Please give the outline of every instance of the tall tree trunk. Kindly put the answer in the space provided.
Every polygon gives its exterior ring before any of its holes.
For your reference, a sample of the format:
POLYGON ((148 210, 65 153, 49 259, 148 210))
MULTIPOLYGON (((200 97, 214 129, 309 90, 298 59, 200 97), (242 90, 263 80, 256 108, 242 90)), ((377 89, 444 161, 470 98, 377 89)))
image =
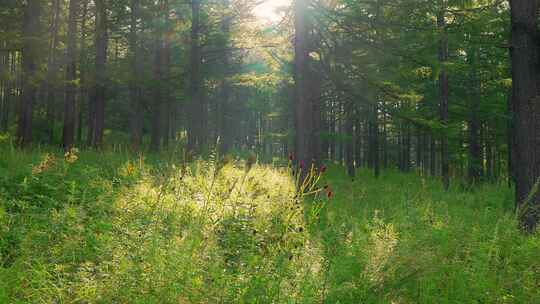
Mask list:
POLYGON ((471 71, 470 72, 470 88, 473 94, 470 94, 470 115, 468 123, 469 147, 468 175, 469 183, 474 185, 479 182, 482 174, 482 166, 480 140, 480 121, 478 115, 480 98, 480 94, 478 94, 479 84, 477 83, 476 60, 476 49, 469 50, 468 58, 471 71))
POLYGON ((514 136, 516 141, 515 159, 516 189, 516 203, 519 210, 521 226, 526 231, 534 231, 538 223, 539 218, 540 196, 538 189, 540 174, 540 119, 539 72, 538 68, 539 60, 538 22, 539 0, 513 0, 509 2, 511 6, 512 43, 511 54, 513 86, 513 106, 515 118, 514 136))
MULTIPOLYGON (((2 51, 0 58, 0 87, 1 91, 0 93, 1 97, 0 104, 0 132, 7 132, 8 126, 7 119, 9 114, 10 108, 10 99, 9 97, 10 93, 9 78, 10 72, 9 68, 10 56, 10 51, 2 51)), ((4 48, 6 44, 4 41, 4 48)))
POLYGON ((190 96, 188 120, 188 140, 187 149, 191 151, 198 150, 201 144, 202 121, 204 113, 203 114, 204 109, 202 91, 201 66, 200 33, 200 9, 201 5, 200 0, 191 0, 191 7, 192 16, 191 35, 190 68, 190 84, 189 88, 190 96))
POLYGON ((131 60, 130 66, 132 73, 130 81, 131 114, 130 118, 131 148, 133 152, 139 151, 142 143, 143 120, 142 97, 142 85, 143 63, 141 52, 141 47, 139 46, 138 29, 138 20, 140 17, 140 0, 131 0, 130 6, 131 6, 130 34, 129 41, 131 60))
POLYGON ((355 158, 356 168, 360 168, 362 165, 363 160, 362 159, 362 149, 363 145, 362 138, 363 133, 362 132, 362 124, 360 116, 360 111, 359 106, 356 107, 355 128, 355 134, 354 138, 355 146, 355 158))
POLYGON ((430 134, 430 167, 429 165, 430 171, 430 175, 433 176, 433 177, 437 175, 437 163, 436 154, 437 144, 435 136, 433 134, 430 134))
POLYGON ((79 0, 70 0, 69 5, 69 14, 67 38, 66 65, 65 93, 64 112, 63 139, 63 147, 66 152, 73 147, 75 136, 75 128, 76 112, 75 103, 76 91, 77 89, 75 83, 77 77, 76 64, 76 45, 77 23, 77 12, 79 5, 79 0))
POLYGON ((89 138, 89 145, 98 148, 102 146, 103 142, 103 136, 105 117, 106 80, 106 68, 108 41, 107 12, 105 0, 95 0, 96 14, 96 40, 95 44, 96 48, 95 65, 95 72, 94 87, 90 103, 91 103, 90 120, 91 124, 89 127, 91 134, 89 138))
POLYGON ((354 105, 351 101, 347 101, 346 111, 345 133, 347 137, 345 138, 346 142, 345 153, 345 160, 348 174, 350 178, 355 178, 354 153, 354 105))
MULTIPOLYGON (((233 113, 231 109, 231 86, 229 78, 231 74, 231 69, 230 60, 231 54, 229 42, 230 36, 231 22, 232 20, 230 14, 224 14, 221 21, 221 26, 222 32, 226 38, 226 43, 224 47, 225 49, 223 57, 223 66, 224 70, 223 77, 221 81, 221 100, 217 103, 221 106, 219 118, 220 148, 222 154, 226 154, 232 146, 234 141, 233 126, 234 122, 233 113)), ((230 8, 230 4, 228 0, 224 0, 224 4, 228 13, 230 8)))
MULTIPOLYGON (((437 24, 441 33, 441 37, 439 51, 439 62, 441 66, 439 77, 439 87, 440 109, 440 117, 441 123, 444 127, 448 127, 448 110, 449 92, 448 75, 446 69, 446 64, 448 60, 448 45, 447 26, 445 18, 447 6, 446 0, 440 0, 440 4, 441 6, 440 11, 437 17, 437 24)), ((448 190, 450 185, 449 174, 449 155, 448 140, 445 133, 441 138, 441 151, 442 179, 444 188, 448 190)))
POLYGON ((378 104, 377 102, 372 105, 372 111, 370 120, 371 120, 371 144, 370 151, 371 149, 372 166, 375 178, 380 176, 380 166, 379 131, 378 104))
MULTIPOLYGON (((154 76, 155 84, 153 88, 152 116, 150 149, 155 152, 160 150, 161 145, 162 133, 162 117, 163 119, 162 109, 164 92, 163 91, 164 87, 163 78, 163 48, 164 50, 163 29, 160 21, 158 22, 155 35, 156 35, 155 48, 154 54, 155 58, 154 63, 154 76)), ((162 0, 158 2, 159 8, 157 15, 157 20, 162 20, 164 8, 164 1, 162 0)))
POLYGON ((78 118, 77 121, 77 140, 80 144, 82 141, 83 119, 83 105, 88 103, 87 84, 87 66, 86 68, 87 62, 86 39, 87 33, 86 25, 88 16, 88 10, 89 0, 82 0, 81 32, 79 50, 80 48, 79 61, 80 78, 79 91, 79 95, 77 111, 78 118))
POLYGON ((164 148, 168 148, 171 136, 170 130, 171 128, 171 111, 173 107, 170 84, 170 57, 171 39, 172 31, 169 13, 169 0, 163 0, 163 15, 165 27, 163 37, 163 45, 161 50, 162 54, 161 56, 163 69, 162 73, 163 85, 162 122, 162 142, 164 148))
POLYGON ((23 71, 22 84, 22 94, 18 117, 17 140, 18 145, 23 148, 28 146, 32 140, 32 130, 33 108, 36 98, 37 90, 36 81, 38 69, 38 59, 40 32, 41 0, 28 0, 24 10, 23 33, 23 43, 22 66, 23 71))
POLYGON ((294 46, 295 50, 294 65, 295 96, 296 106, 296 135, 295 148, 297 160, 303 163, 302 175, 306 174, 313 157, 313 105, 309 97, 309 56, 308 37, 307 14, 308 6, 306 0, 298 0, 294 2, 294 21, 295 31, 294 46))
POLYGON ((58 77, 57 78, 58 69, 57 54, 59 41, 58 36, 60 19, 61 19, 61 0, 55 0, 53 4, 53 17, 51 31, 51 39, 49 49, 49 54, 47 66, 47 76, 45 80, 46 108, 47 132, 49 137, 48 140, 49 144, 53 144, 54 140, 55 115, 56 109, 56 99, 58 87, 57 85, 58 77))

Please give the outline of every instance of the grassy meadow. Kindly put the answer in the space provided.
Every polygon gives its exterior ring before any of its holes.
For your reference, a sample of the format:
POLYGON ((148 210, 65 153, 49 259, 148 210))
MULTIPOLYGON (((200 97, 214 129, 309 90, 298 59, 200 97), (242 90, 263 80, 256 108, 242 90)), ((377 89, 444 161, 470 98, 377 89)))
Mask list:
POLYGON ((123 152, 74 151, 69 155, 49 150, 23 152, 6 147, 0 149, 0 303, 393 303, 540 303, 540 236, 524 236, 518 231, 513 208, 513 192, 504 185, 490 184, 469 192, 458 186, 445 193, 437 180, 387 171, 378 179, 362 169, 354 181, 349 180, 341 167, 331 166, 322 175, 317 187, 329 186, 325 191, 302 196, 296 193, 293 178, 287 166, 255 164, 250 160, 186 159, 179 153, 133 157, 123 152))

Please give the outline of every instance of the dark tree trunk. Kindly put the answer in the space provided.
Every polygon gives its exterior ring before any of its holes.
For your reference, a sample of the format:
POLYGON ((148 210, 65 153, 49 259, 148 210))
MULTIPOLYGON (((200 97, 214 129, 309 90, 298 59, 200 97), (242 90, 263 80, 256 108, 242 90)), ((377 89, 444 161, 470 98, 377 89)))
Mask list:
POLYGON ((38 59, 40 32, 41 0, 28 0, 24 10, 23 33, 23 43, 22 66, 23 71, 22 82, 22 91, 21 102, 19 109, 17 135, 17 142, 19 147, 23 148, 28 146, 32 140, 32 130, 33 108, 36 98, 37 90, 36 81, 38 69, 38 59))
MULTIPOLYGON (((234 113, 231 108, 231 86, 229 78, 231 75, 231 69, 230 60, 231 54, 230 49, 231 47, 229 41, 230 37, 231 20, 232 22, 231 16, 225 14, 222 19, 221 27, 226 39, 225 49, 223 57, 223 65, 224 71, 223 78, 221 82, 221 93, 219 105, 222 107, 219 116, 220 149, 222 154, 227 154, 233 145, 234 139, 233 127, 234 123, 234 113)), ((228 0, 226 0, 225 5, 228 10, 230 4, 228 0)))
POLYGON ((372 107, 372 111, 370 120, 371 122, 371 148, 370 146, 371 154, 371 158, 373 171, 375 177, 380 177, 380 159, 379 154, 380 156, 379 145, 379 133, 378 110, 378 104, 374 103, 371 107, 372 107))
POLYGON ((347 102, 346 113, 345 132, 346 136, 345 159, 347 169, 348 177, 355 178, 354 153, 354 106, 350 101, 347 102))
POLYGON ((163 16, 165 25, 163 37, 163 45, 161 50, 162 54, 161 56, 163 69, 162 71, 163 87, 162 120, 162 141, 164 148, 168 148, 171 136, 170 130, 171 126, 171 109, 173 108, 170 84, 170 51, 171 43, 170 39, 172 32, 169 15, 169 0, 163 0, 163 16))
POLYGON ((294 4, 294 19, 295 33, 294 46, 295 50, 294 67, 295 95, 295 100, 296 106, 295 110, 296 126, 296 135, 295 148, 297 160, 304 163, 302 175, 306 174, 309 166, 313 158, 313 133, 314 129, 313 122, 313 104, 310 99, 309 84, 309 64, 308 29, 306 16, 308 7, 306 0, 297 0, 294 4))
POLYGON ((87 68, 86 66, 87 62, 86 41, 87 31, 86 26, 88 15, 88 10, 89 0, 82 0, 83 2, 82 8, 81 25, 80 49, 80 57, 79 61, 80 67, 79 66, 80 74, 79 95, 77 113, 78 117, 77 122, 77 141, 82 144, 83 118, 83 105, 88 104, 87 83, 87 68))
POLYGON ((63 147, 66 152, 73 147, 74 143, 76 112, 75 103, 76 91, 77 89, 75 83, 77 77, 76 64, 76 45, 77 23, 77 11, 79 4, 79 0, 70 0, 69 5, 69 14, 67 38, 66 65, 65 93, 64 110, 63 141, 63 147))
POLYGON ((46 103, 46 117, 48 130, 47 131, 49 137, 48 141, 51 145, 54 141, 55 113, 56 109, 56 100, 58 87, 57 83, 58 79, 57 75, 58 71, 57 53, 59 41, 58 37, 61 9, 60 0, 55 0, 53 4, 53 18, 51 30, 51 39, 49 49, 49 54, 47 68, 47 78, 45 79, 46 103))
MULTIPOLYGON (((2 92, 1 91, 2 98, 0 101, 0 131, 7 132, 8 128, 8 123, 10 108, 10 101, 11 89, 9 77, 3 77, 0 84, 2 92)), ((7 51, 3 52, 0 58, 0 78, 3 75, 11 75, 10 66, 10 58, 11 52, 7 51)))
POLYGON ((437 163, 436 154, 437 144, 435 136, 432 133, 430 136, 430 175, 432 176, 436 176, 437 174, 437 163))
POLYGON ((482 174, 482 165, 480 141, 480 121, 478 116, 479 108, 480 96, 478 93, 479 85, 477 81, 476 64, 476 50, 472 49, 469 53, 469 64, 471 69, 470 76, 470 90, 475 93, 470 95, 470 115, 468 123, 469 147, 468 175, 469 183, 473 185, 479 182, 482 174))
POLYGON ((362 125, 360 115, 359 107, 357 106, 356 110, 355 125, 355 134, 354 138, 355 146, 355 159, 356 167, 359 168, 361 167, 363 163, 362 156, 362 145, 363 147, 362 138, 363 135, 362 130, 362 125))
POLYGON ((188 120, 188 141, 187 150, 194 151, 199 149, 201 145, 202 119, 204 119, 203 115, 204 107, 202 97, 201 61, 200 38, 200 0, 192 0, 191 3, 192 21, 191 30, 191 41, 190 64, 190 84, 189 88, 190 96, 188 120))
MULTIPOLYGON (((442 34, 439 50, 439 61, 441 65, 441 70, 439 76, 439 87, 440 109, 440 117, 441 123, 444 127, 448 127, 448 106, 449 94, 448 75, 445 66, 448 60, 448 46, 447 27, 445 18, 447 5, 446 0, 440 0, 441 10, 437 17, 437 24, 442 34)), ((448 190, 450 185, 449 174, 449 152, 447 135, 443 134, 441 138, 441 157, 442 179, 444 188, 448 190)), ((447 133, 445 128, 445 133, 447 133)))
POLYGON ((141 47, 139 46, 138 29, 138 20, 140 17, 140 0, 131 0, 130 6, 131 6, 130 34, 129 41, 131 60, 130 66, 132 73, 130 80, 130 88, 131 110, 130 122, 131 138, 131 150, 134 152, 139 151, 142 143, 143 120, 142 97, 142 87, 143 63, 141 51, 141 47))
MULTIPOLYGON (((161 27, 161 22, 158 22, 156 33, 156 37, 154 55, 154 77, 155 83, 153 89, 152 114, 150 149, 155 152, 160 150, 161 146, 162 133, 163 103, 164 90, 163 77, 163 48, 164 50, 163 30, 161 27)), ((157 18, 158 20, 162 19, 162 13, 164 9, 163 5, 163 1, 161 1, 157 18)))
POLYGON ((103 136, 105 117, 106 80, 106 68, 108 41, 107 12, 105 0, 95 0, 96 14, 96 19, 95 23, 96 29, 96 40, 95 45, 96 49, 95 64, 95 75, 93 92, 91 97, 90 106, 90 115, 89 135, 88 142, 90 146, 97 148, 101 147, 103 143, 103 136))
POLYGON ((509 2, 511 6, 512 44, 511 54, 513 86, 513 106, 515 118, 514 135, 516 141, 515 158, 516 192, 516 203, 519 210, 521 225, 525 231, 534 231, 538 223, 539 217, 540 193, 537 188, 540 176, 540 121, 539 72, 538 68, 539 62, 538 19, 539 0, 513 0, 509 2))

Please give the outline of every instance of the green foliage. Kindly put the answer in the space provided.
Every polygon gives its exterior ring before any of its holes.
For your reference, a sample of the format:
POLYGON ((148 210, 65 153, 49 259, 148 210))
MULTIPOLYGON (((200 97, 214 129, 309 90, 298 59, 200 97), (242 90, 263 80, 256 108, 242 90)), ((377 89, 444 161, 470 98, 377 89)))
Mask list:
POLYGON ((288 169, 255 165, 252 157, 246 162, 213 156, 213 161, 196 160, 190 163, 174 155, 135 157, 107 152, 72 152, 65 155, 55 151, 20 152, 3 148, 0 164, 0 302, 10 303, 61 302, 112 303, 199 303, 204 302, 245 303, 439 303, 487 302, 492 303, 534 303, 540 301, 536 270, 539 266, 540 237, 520 235, 512 208, 512 192, 501 185, 486 185, 472 192, 456 187, 445 193, 438 182, 413 175, 403 175, 388 170, 378 180, 361 171, 354 183, 342 174, 342 168, 330 168, 318 184, 330 183, 333 195, 332 200, 307 198, 301 202, 288 169))

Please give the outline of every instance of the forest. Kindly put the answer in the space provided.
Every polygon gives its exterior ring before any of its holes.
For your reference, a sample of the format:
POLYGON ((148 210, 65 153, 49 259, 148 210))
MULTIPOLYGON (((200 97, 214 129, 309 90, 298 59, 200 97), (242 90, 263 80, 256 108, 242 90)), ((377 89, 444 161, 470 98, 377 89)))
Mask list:
POLYGON ((0 303, 513 303, 540 303, 540 0, 1 0, 0 5, 0 303))

